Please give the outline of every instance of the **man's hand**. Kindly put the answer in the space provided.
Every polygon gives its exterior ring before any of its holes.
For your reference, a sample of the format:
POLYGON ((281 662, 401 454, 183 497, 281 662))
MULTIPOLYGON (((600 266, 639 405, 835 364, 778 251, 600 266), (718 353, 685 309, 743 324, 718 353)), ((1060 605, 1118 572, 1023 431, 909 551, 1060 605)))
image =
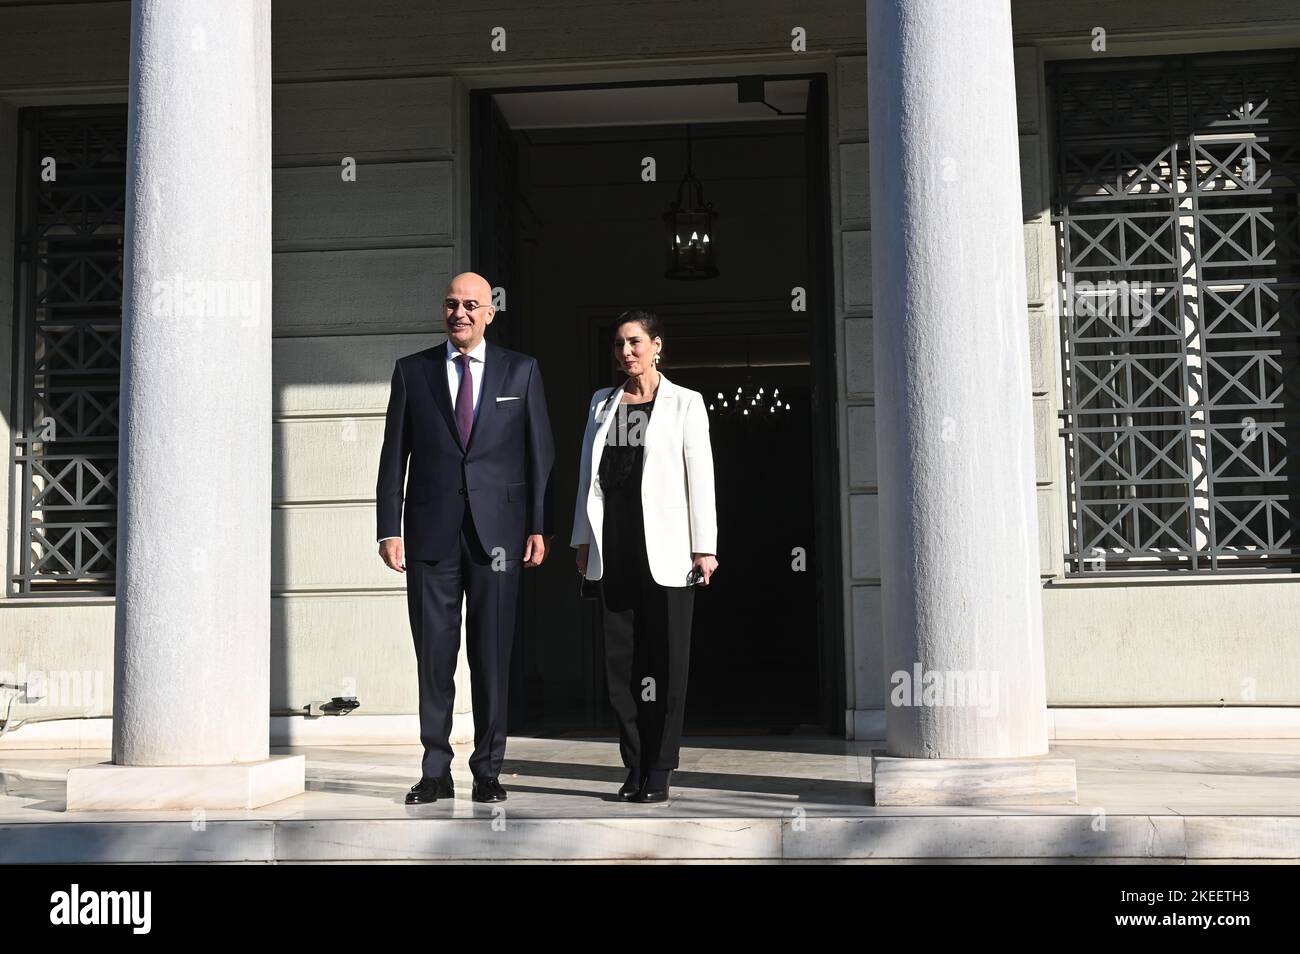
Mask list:
POLYGON ((401 538, 389 538, 379 543, 379 554, 386 565, 391 569, 400 573, 405 572, 405 566, 403 542, 401 538))
POLYGON ((589 551, 589 544, 580 544, 576 549, 576 562, 579 572, 585 577, 587 570, 589 551))
POLYGON ((527 537, 524 550, 523 563, 524 567, 536 567, 541 565, 548 554, 549 546, 544 536, 540 534, 532 534, 527 537))

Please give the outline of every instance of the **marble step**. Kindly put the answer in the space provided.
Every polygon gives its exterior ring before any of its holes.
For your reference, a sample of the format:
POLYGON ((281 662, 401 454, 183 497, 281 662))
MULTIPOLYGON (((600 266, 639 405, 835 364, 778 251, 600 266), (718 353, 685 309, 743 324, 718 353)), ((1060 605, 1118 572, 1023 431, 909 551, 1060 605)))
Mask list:
POLYGON ((1300 815, 1189 815, 991 812, 958 814, 926 812, 863 816, 785 814, 750 817, 512 817, 507 805, 477 807, 475 817, 210 819, 204 821, 98 820, 0 824, 0 863, 136 863, 402 861, 738 860, 755 862, 825 860, 1042 860, 1183 862, 1250 859, 1300 861, 1300 815))

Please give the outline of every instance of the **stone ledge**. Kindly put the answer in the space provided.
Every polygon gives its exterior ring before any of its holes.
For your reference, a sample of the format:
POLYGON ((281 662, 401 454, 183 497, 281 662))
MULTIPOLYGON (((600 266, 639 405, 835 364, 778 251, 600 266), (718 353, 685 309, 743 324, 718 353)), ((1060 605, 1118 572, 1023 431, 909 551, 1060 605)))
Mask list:
POLYGON ((925 759, 874 756, 871 763, 876 806, 1007 806, 1078 805, 1075 759, 1050 756, 992 759, 925 759))
POLYGON ((252 809, 303 793, 305 789, 305 757, 301 755, 277 755, 263 761, 217 765, 180 766, 127 766, 105 763, 76 767, 68 771, 66 811, 170 810, 185 809, 252 809))
MULTIPOLYGON (((419 745, 420 731, 418 714, 353 714, 345 716, 325 716, 310 718, 299 715, 270 717, 270 746, 302 746, 375 745, 380 744, 419 745)), ((0 739, 0 750, 112 749, 112 719, 105 718, 75 718, 23 723, 0 739)), ((451 739, 452 744, 472 743, 474 737, 472 711, 454 712, 451 739)))
MULTIPOLYGON (((1300 738, 1300 706, 1270 705, 1187 705, 1131 706, 1117 703, 1112 705, 1048 705, 1048 742, 1068 741, 1115 740, 1147 741, 1158 740, 1286 739, 1300 738)), ((846 711, 846 738, 857 740, 885 740, 885 709, 864 706, 846 711)))
POLYGON ((808 861, 827 860, 961 860, 1184 863, 1234 859, 1300 861, 1300 816, 1259 816, 1111 814, 1100 827, 1091 813, 906 814, 863 816, 668 818, 510 818, 504 828, 485 810, 481 817, 419 817, 423 810, 406 819, 338 818, 216 821, 197 832, 188 820, 26 822, 0 825, 0 863, 271 863, 388 862, 660 860, 808 861))

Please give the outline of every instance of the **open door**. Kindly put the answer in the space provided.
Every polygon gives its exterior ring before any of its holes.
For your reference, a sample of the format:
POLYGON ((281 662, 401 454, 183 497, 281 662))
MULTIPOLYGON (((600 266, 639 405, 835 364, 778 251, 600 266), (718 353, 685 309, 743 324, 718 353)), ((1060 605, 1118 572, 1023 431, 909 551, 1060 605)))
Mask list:
MULTIPOLYGON (((550 96, 555 89, 487 90, 472 92, 472 266, 508 292, 507 308, 490 328, 493 341, 535 356, 541 364, 556 440, 557 534, 548 564, 525 575, 512 666, 509 731, 513 734, 607 735, 615 729, 607 706, 595 606, 578 598, 570 535, 583 421, 592 389, 612 382, 608 327, 621 307, 641 303, 655 309, 665 324, 672 380, 707 394, 780 387, 792 415, 761 426, 729 418, 712 421, 723 573, 697 600, 686 730, 693 735, 769 734, 818 728, 842 737, 845 707, 836 407, 835 311, 832 291, 829 137, 826 76, 798 76, 808 84, 803 119, 747 118, 713 123, 699 151, 736 222, 778 223, 774 236, 752 227, 730 232, 730 265, 719 289, 663 280, 661 217, 681 167, 668 160, 660 187, 609 181, 608 162, 681 148, 681 139, 658 122, 609 129, 598 124, 531 127, 520 101, 496 103, 493 96, 550 96), (575 286, 566 277, 581 246, 596 280, 575 286), (787 295, 791 284, 805 286, 808 310, 792 316, 787 295), (794 547, 806 550, 805 572, 791 572, 794 547), (757 154, 764 165, 757 177, 745 162, 757 154), (780 272, 778 283, 750 280, 780 272), (510 129, 506 114, 528 133, 510 129)), ((661 100, 678 103, 696 82, 659 87, 661 100)), ((548 122, 573 104, 556 100, 541 114, 548 122)))
POLYGON ((817 623, 820 640, 820 692, 826 731, 837 736, 845 732, 844 624, 840 522, 839 515, 840 497, 836 409, 837 365, 831 233, 828 94, 826 74, 815 74, 810 80, 806 120, 807 300, 812 332, 812 418, 815 473, 815 551, 809 561, 814 580, 817 623))
MULTIPOLYGON (((524 299, 517 283, 519 275, 519 214, 520 202, 518 145, 499 108, 489 94, 471 92, 471 269, 506 291, 505 309, 498 311, 487 333, 488 340, 501 347, 520 348, 520 333, 511 305, 524 299)), ((508 731, 515 732, 523 725, 524 681, 522 677, 527 614, 535 573, 525 573, 521 583, 511 664, 508 731)))
POLYGON ((512 132, 491 96, 475 94, 470 101, 475 115, 471 137, 471 161, 474 172, 473 181, 471 269, 487 278, 493 285, 506 291, 506 309, 498 312, 488 332, 489 340, 504 347, 512 347, 517 340, 510 303, 517 290, 520 192, 518 148, 512 132))

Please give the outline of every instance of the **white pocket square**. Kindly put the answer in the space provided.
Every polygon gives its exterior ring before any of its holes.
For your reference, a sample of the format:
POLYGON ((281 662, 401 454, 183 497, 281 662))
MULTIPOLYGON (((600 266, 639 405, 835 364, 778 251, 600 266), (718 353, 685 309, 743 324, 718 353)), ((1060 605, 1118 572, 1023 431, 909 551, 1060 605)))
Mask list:
POLYGON ((495 401, 499 402, 519 400, 521 398, 518 396, 498 396, 495 401))

